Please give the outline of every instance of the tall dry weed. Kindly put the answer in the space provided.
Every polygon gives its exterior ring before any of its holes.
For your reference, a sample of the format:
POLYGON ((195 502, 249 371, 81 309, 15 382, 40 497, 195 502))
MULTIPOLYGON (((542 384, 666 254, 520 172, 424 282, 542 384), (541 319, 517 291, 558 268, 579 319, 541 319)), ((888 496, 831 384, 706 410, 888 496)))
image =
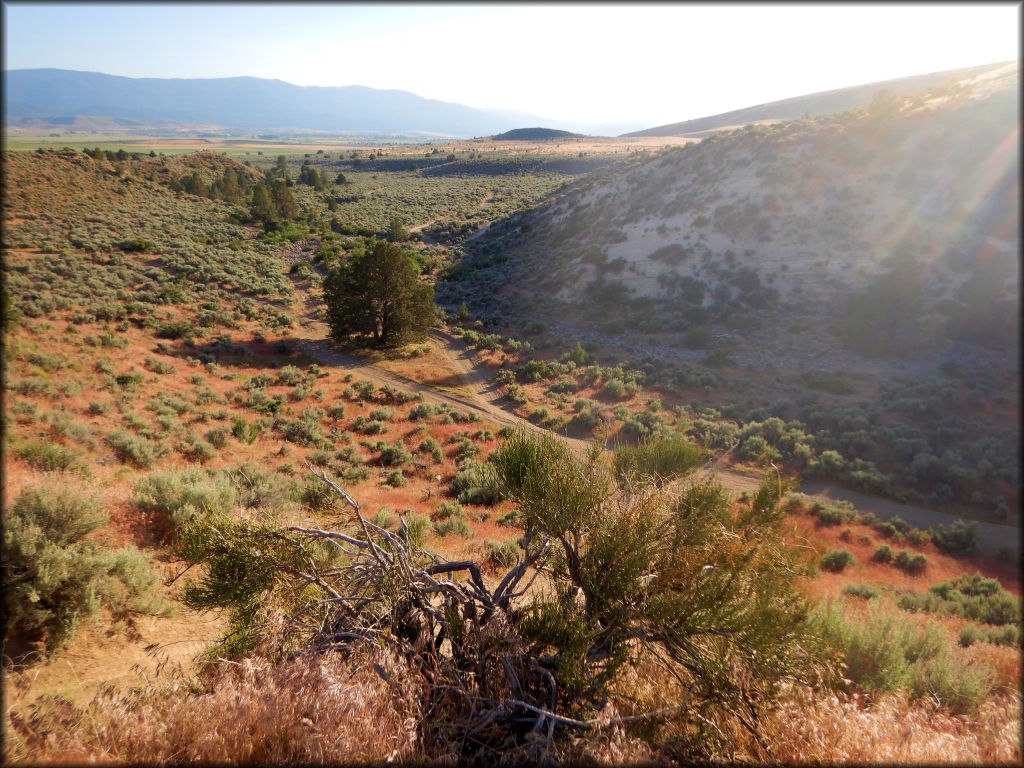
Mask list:
POLYGON ((131 763, 378 763, 390 760, 405 761, 417 758, 417 715, 413 685, 397 686, 405 677, 405 670, 379 654, 346 660, 332 654, 301 658, 276 665, 264 660, 248 658, 236 664, 224 664, 197 694, 188 693, 182 686, 125 697, 100 696, 82 711, 64 702, 39 702, 24 715, 9 715, 5 735, 7 743, 5 763, 19 763, 107 761, 131 763), (389 670, 393 683, 385 682, 373 669, 374 660, 389 670))
POLYGON ((988 699, 974 717, 952 716, 932 704, 920 701, 911 703, 905 695, 885 695, 873 700, 868 707, 860 696, 851 698, 805 694, 786 703, 762 722, 762 735, 772 749, 772 754, 761 758, 784 764, 815 763, 893 764, 897 763, 946 764, 1021 764, 1021 698, 1017 695, 988 699))

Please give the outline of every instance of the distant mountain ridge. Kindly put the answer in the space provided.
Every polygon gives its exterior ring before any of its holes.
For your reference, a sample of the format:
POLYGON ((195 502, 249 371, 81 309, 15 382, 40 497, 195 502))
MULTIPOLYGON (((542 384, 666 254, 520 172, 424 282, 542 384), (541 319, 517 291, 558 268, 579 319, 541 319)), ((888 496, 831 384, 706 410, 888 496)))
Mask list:
POLYGON ((367 132, 420 132, 462 137, 491 135, 523 125, 548 120, 524 113, 477 109, 459 104, 427 99, 406 91, 375 89, 359 85, 335 87, 299 86, 280 81, 249 77, 198 79, 131 78, 98 73, 56 69, 31 69, 4 71, 4 110, 8 123, 41 121, 58 127, 78 115, 150 123, 174 122, 252 130, 367 132))
POLYGON ((1008 73, 1019 71, 1019 62, 1002 62, 990 64, 882 81, 795 97, 686 121, 623 134, 628 137, 673 136, 697 136, 704 132, 766 121, 788 120, 819 116, 867 106, 878 91, 885 90, 896 96, 906 96, 950 83, 998 73, 1004 68, 1008 73))

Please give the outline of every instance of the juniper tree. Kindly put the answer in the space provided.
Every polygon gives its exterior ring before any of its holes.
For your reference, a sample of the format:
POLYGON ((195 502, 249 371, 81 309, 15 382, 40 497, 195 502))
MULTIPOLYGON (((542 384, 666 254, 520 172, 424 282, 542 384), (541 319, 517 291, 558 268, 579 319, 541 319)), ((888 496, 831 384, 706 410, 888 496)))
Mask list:
POLYGON ((340 340, 354 337, 371 341, 375 346, 388 346, 424 338, 435 319, 432 286, 419 280, 419 270, 413 260, 398 246, 378 240, 369 251, 355 253, 327 276, 323 283, 323 295, 333 338, 340 340))

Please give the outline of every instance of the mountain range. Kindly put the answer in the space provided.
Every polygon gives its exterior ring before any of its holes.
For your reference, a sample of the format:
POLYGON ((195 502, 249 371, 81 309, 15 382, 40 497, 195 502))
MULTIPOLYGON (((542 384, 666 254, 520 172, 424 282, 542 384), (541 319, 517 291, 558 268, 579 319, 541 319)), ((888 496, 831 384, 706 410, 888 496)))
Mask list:
POLYGON ((197 79, 134 78, 59 69, 28 69, 4 71, 4 107, 7 127, 28 127, 39 131, 108 128, 131 132, 152 130, 257 131, 444 135, 449 138, 491 135, 526 125, 543 124, 558 128, 596 132, 622 131, 638 125, 626 122, 614 125, 589 126, 550 120, 523 112, 481 109, 421 97, 408 91, 376 89, 357 85, 338 87, 298 86, 283 81, 248 77, 197 79))
POLYGON ((491 134, 541 120, 534 115, 495 112, 424 98, 405 91, 376 89, 360 86, 328 87, 301 87, 278 80, 243 77, 203 79, 132 78, 95 73, 53 69, 12 70, 5 73, 5 111, 8 121, 45 119, 58 125, 74 116, 112 118, 144 124, 170 122, 242 130, 356 132, 384 133, 405 132, 459 136, 491 134))

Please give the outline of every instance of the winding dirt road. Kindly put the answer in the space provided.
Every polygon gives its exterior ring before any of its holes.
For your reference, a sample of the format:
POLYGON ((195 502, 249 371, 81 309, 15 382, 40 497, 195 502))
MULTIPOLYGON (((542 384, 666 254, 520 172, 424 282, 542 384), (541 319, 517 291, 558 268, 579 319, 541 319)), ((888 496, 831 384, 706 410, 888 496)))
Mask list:
MULTIPOLYGON (((306 311, 295 339, 301 350, 326 365, 343 367, 353 375, 420 393, 427 399, 475 412, 497 424, 523 427, 536 433, 544 430, 513 412, 513 405, 479 362, 475 350, 459 338, 440 330, 432 330, 430 336, 467 388, 468 395, 450 393, 396 374, 336 349, 329 338, 327 324, 315 318, 314 311, 320 302, 299 279, 292 277, 306 311)), ((847 500, 860 511, 873 513, 885 520, 898 516, 920 529, 949 524, 961 518, 944 512, 868 495, 834 483, 808 481, 800 484, 795 491, 824 500, 847 500)), ((979 549, 990 554, 1008 551, 1019 560, 1022 548, 1021 529, 1015 526, 978 521, 979 549)), ((729 494, 757 491, 762 476, 719 463, 714 469, 716 478, 729 494)), ((584 456, 590 441, 560 434, 577 456, 584 456)), ((294 253, 285 253, 286 261, 300 258, 303 254, 296 248, 294 253)))
MULTIPOLYGON (((468 395, 460 395, 443 391, 385 370, 358 357, 338 351, 329 340, 327 324, 309 318, 302 325, 303 334, 295 337, 301 349, 325 365, 343 367, 353 375, 424 394, 424 398, 474 412, 497 424, 523 427, 534 432, 544 431, 514 412, 502 389, 478 362, 475 351, 459 338, 438 330, 430 332, 432 339, 466 386, 468 395)), ((810 496, 830 500, 842 499, 852 502, 858 510, 873 512, 883 519, 890 519, 897 515, 913 525, 923 528, 952 524, 958 517, 938 511, 867 495, 832 483, 805 482, 796 489, 810 496)), ((991 554, 1007 549, 1019 557, 1021 549, 1020 530, 1014 526, 979 522, 978 531, 980 548, 991 554)), ((716 478, 730 494, 757 491, 761 476, 724 465, 715 467, 716 478)), ((560 434, 576 455, 583 456, 590 442, 560 434)))

